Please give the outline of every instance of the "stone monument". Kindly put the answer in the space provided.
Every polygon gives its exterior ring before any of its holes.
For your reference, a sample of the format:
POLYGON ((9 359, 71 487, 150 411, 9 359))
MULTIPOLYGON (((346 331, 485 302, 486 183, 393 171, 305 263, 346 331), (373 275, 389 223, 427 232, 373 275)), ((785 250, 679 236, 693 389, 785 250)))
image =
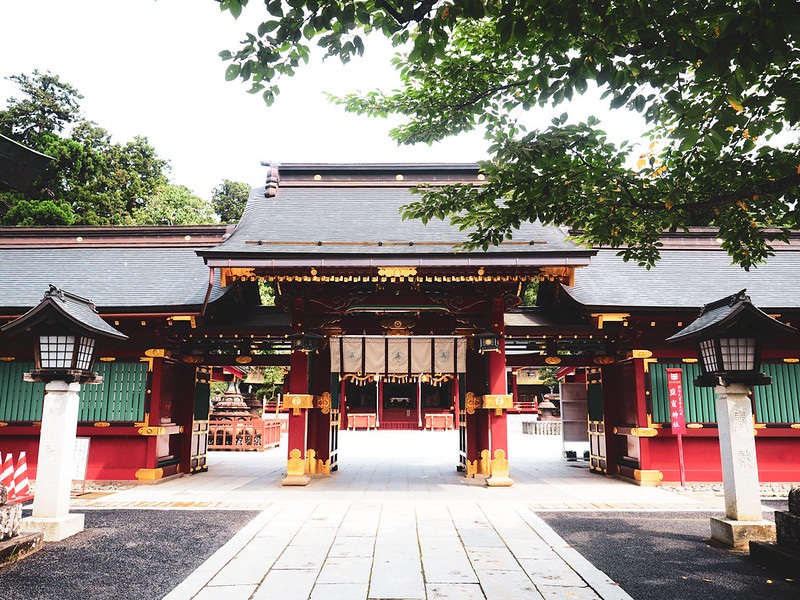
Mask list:
POLYGON ((788 511, 775 511, 775 522, 777 537, 777 542, 750 541, 749 547, 751 557, 760 564, 776 571, 787 577, 797 577, 800 572, 800 487, 793 487, 789 493, 788 511))
POLYGON ((0 566, 13 562, 41 549, 43 542, 43 534, 39 532, 27 532, 20 535, 20 526, 22 510, 22 505, 18 503, 7 504, 8 490, 0 483, 0 566))

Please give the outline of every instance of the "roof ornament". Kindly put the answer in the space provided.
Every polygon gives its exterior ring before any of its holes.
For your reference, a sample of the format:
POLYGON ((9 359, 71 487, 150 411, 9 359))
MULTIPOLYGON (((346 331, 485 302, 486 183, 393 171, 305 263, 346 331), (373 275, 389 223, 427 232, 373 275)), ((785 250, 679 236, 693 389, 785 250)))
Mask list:
POLYGON ((268 167, 269 169, 265 184, 265 197, 270 198, 276 196, 278 189, 280 180, 279 173, 279 163, 269 161, 265 161, 261 164, 268 167))
POLYGON ((49 288, 44 294, 43 299, 52 298, 58 299, 62 302, 67 302, 68 298, 74 301, 85 304, 91 308, 94 312, 98 312, 96 306, 92 300, 71 293, 65 290, 63 290, 52 284, 49 284, 49 288))

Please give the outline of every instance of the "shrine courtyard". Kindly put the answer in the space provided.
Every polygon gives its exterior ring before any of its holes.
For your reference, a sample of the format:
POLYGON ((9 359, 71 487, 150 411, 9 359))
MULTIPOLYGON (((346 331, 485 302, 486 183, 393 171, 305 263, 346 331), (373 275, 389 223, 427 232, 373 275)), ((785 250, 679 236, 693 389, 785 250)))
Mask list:
MULTIPOLYGON (((87 529, 71 539, 46 545, 44 550, 2 571, 2 581, 12 598, 122 598, 164 597, 169 600, 206 599, 371 599, 376 598, 452 599, 561 598, 591 599, 660 598, 797 598, 798 584, 782 580, 752 563, 746 555, 708 546, 708 516, 724 512, 723 496, 712 488, 687 493, 668 488, 641 487, 590 472, 586 462, 561 459, 561 437, 522 435, 518 417, 511 417, 509 431, 510 452, 515 462, 515 484, 508 488, 489 488, 478 478, 465 478, 456 472, 457 431, 342 431, 340 441, 342 470, 333 476, 313 478, 305 488, 280 487, 285 467, 285 447, 260 453, 210 452, 210 470, 201 476, 185 476, 152 484, 94 490, 72 498, 72 512, 87 512, 87 529)), ((770 502, 765 499, 765 516, 771 519, 770 502)))

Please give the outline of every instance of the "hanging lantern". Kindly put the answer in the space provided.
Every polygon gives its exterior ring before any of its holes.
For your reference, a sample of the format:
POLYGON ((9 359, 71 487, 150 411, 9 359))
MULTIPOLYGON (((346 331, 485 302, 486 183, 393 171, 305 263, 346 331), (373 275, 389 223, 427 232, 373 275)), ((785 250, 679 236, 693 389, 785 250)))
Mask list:
POLYGON ((501 336, 499 334, 492 332, 488 332, 486 333, 478 333, 474 334, 477 344, 477 351, 481 354, 491 351, 497 353, 500 349, 501 336))

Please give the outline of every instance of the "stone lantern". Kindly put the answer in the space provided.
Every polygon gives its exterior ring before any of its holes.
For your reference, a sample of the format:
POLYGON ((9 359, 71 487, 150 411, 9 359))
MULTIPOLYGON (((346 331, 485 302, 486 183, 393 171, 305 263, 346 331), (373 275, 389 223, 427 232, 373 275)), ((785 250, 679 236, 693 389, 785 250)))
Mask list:
POLYGON ((35 369, 24 375, 25 382, 45 382, 45 390, 37 466, 36 487, 32 517, 24 520, 23 527, 43 530, 45 541, 58 541, 83 530, 84 514, 69 514, 70 491, 73 471, 73 460, 78 418, 80 384, 101 384, 102 378, 93 369, 97 339, 125 340, 127 336, 113 328, 101 318, 92 302, 51 285, 39 304, 23 315, 0 328, 5 335, 31 340, 34 346, 35 369))
POLYGON ((744 290, 705 306, 696 320, 666 340, 670 342, 696 343, 702 373, 694 382, 697 387, 715 387, 716 408, 721 456, 726 513, 724 518, 711 517, 711 538, 730 546, 743 546, 750 540, 770 540, 775 538, 775 525, 763 519, 761 507, 751 401, 749 397, 750 386, 771 384, 771 379, 759 371, 760 365, 761 338, 796 333, 795 329, 776 320, 754 306, 744 290))

